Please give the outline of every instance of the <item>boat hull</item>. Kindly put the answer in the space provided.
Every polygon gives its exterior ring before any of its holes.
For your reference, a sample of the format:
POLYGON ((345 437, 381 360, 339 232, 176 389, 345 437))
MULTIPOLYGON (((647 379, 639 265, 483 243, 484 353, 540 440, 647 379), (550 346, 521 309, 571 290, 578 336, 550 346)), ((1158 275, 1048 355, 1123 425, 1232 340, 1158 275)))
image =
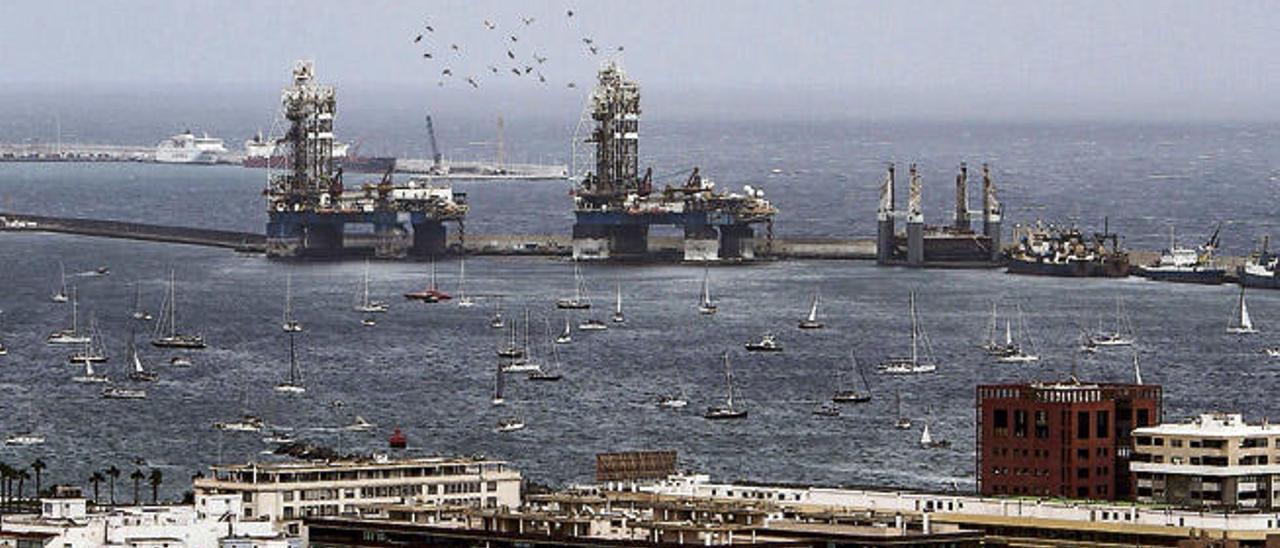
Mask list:
POLYGON ((1032 261, 1014 258, 1008 262, 1007 272, 1011 274, 1036 275, 1062 277, 1089 277, 1122 278, 1127 277, 1131 271, 1127 259, 1108 259, 1100 261, 1073 261, 1061 263, 1055 263, 1032 261))
POLYGON ((1241 267, 1238 272, 1239 282, 1243 287, 1274 289, 1280 289, 1280 276, 1271 275, 1271 276, 1260 275, 1247 272, 1241 267))
POLYGON ((1134 270, 1136 275, 1155 281, 1211 285, 1219 285, 1224 283, 1226 278, 1226 269, 1173 270, 1155 269, 1139 267, 1134 270))

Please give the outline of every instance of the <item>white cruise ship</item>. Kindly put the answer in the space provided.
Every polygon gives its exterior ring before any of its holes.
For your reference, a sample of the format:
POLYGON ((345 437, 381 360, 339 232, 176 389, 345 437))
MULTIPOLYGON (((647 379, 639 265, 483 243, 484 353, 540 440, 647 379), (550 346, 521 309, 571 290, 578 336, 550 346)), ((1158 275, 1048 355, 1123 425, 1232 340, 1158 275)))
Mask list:
POLYGON ((167 139, 159 144, 156 149, 156 162, 161 163, 213 164, 218 162, 221 155, 227 152, 222 140, 205 136, 197 137, 188 130, 167 139))

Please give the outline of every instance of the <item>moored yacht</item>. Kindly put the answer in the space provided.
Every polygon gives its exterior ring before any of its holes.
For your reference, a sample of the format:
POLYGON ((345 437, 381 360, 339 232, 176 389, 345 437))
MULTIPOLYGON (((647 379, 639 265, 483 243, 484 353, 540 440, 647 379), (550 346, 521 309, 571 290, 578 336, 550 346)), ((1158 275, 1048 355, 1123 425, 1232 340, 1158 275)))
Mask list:
POLYGON ((218 430, 237 432, 258 432, 266 425, 262 418, 252 415, 246 414, 236 421, 214 422, 214 428, 218 430))
POLYGON ((101 393, 101 397, 105 399, 145 399, 148 393, 142 389, 136 389, 112 386, 104 388, 101 393))
POLYGON ((177 329, 176 312, 176 284, 175 273, 171 269, 169 291, 162 309, 163 321, 157 322, 154 337, 150 344, 157 347, 168 348, 201 349, 207 347, 202 335, 182 333, 177 329))
POLYGON ((1226 329, 1227 333, 1232 334, 1241 335, 1256 334, 1258 332, 1251 319, 1245 298, 1245 287, 1241 286, 1235 312, 1231 320, 1226 329))
POLYGON ((911 353, 909 357, 902 357, 890 358, 881 364, 879 368, 881 372, 887 374, 902 375, 931 373, 936 371, 936 365, 933 359, 932 349, 927 333, 919 319, 916 304, 915 292, 911 292, 909 296, 909 313, 911 321, 911 353))
POLYGON ((745 350, 754 352, 780 352, 784 349, 777 341, 775 335, 768 333, 764 333, 758 341, 751 341, 744 344, 745 350))
POLYGON ((278 393, 291 394, 298 394, 305 393, 306 389, 302 382, 302 372, 296 355, 295 342, 295 336, 293 332, 289 332, 289 367, 286 380, 278 384, 274 387, 274 391, 278 393))
POLYGON ((5 446, 30 446, 45 444, 45 438, 30 432, 20 432, 7 436, 4 442, 5 446))
POLYGON ((575 282, 574 295, 570 297, 561 298, 557 300, 556 306, 561 309, 589 309, 591 305, 590 301, 586 294, 585 282, 581 272, 579 264, 575 260, 574 265, 574 278, 575 282))
POLYGON ((712 420, 744 419, 748 417, 748 412, 744 409, 739 408, 735 406, 735 389, 733 383, 732 370, 729 359, 729 353, 725 352, 723 356, 725 381, 726 383, 726 395, 724 404, 721 405, 709 406, 704 414, 704 418, 712 420))

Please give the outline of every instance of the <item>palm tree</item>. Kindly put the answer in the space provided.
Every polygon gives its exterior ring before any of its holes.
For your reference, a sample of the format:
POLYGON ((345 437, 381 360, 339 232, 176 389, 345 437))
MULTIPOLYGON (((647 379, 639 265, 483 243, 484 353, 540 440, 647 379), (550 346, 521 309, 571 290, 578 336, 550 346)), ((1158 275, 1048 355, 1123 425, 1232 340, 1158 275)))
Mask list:
POLYGON ((16 476, 18 481, 17 499, 20 501, 25 498, 25 482, 32 477, 26 469, 21 469, 16 472, 16 476))
POLYGON ((140 482, 146 478, 146 475, 139 469, 135 468, 135 470, 131 473, 129 477, 133 482, 133 502, 135 506, 140 504, 139 498, 140 482))
POLYGON ((158 469, 152 469, 148 477, 148 481, 152 489, 152 503, 153 505, 157 504, 158 494, 158 490, 163 481, 163 473, 158 469))
POLYGON ((35 475, 35 488, 37 497, 41 496, 42 472, 46 467, 46 463, 39 458, 37 458, 31 463, 30 467, 35 475))
POLYGON ((100 483, 104 481, 105 479, 103 475, 100 471, 94 471, 88 481, 92 484, 93 496, 93 501, 96 506, 99 500, 99 489, 100 483))
POLYGON ((115 507, 116 501, 114 494, 114 488, 116 481, 121 476, 121 471, 116 466, 112 465, 105 472, 109 480, 109 494, 110 504, 115 507))
POLYGON ((6 463, 0 463, 0 511, 7 510, 9 504, 10 484, 10 478, 13 468, 6 463))

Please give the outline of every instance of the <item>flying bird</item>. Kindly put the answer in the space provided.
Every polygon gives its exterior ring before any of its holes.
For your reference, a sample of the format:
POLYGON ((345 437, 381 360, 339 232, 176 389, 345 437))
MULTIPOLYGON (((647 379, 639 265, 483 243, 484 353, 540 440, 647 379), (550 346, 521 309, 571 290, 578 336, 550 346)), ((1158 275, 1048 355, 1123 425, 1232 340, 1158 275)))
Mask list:
POLYGON ((574 11, 572 10, 567 10, 567 17, 572 18, 574 15, 574 11))
POLYGON ((541 57, 536 54, 534 54, 534 58, 537 63, 540 64, 544 63, 547 59, 546 57, 541 57))
POLYGON ((616 47, 616 51, 620 52, 624 51, 624 46, 620 46, 622 45, 616 47))
POLYGON ((414 40, 414 43, 419 43, 423 39, 423 35, 422 34, 418 34, 414 40))
POLYGON ((434 28, 430 25, 426 25, 425 28, 428 32, 434 32, 434 28))
POLYGON ((439 83, 437 84, 439 87, 443 87, 445 84, 443 80, 437 82, 439 83))
POLYGON ((594 46, 589 46, 588 50, 589 50, 592 55, 594 55, 598 54, 598 48, 594 46))
POLYGON ((497 67, 490 65, 489 64, 488 68, 492 73, 496 74, 500 71, 497 67))
POLYGON ((515 55, 510 49, 509 51, 508 49, 507 54, 509 58, 514 60, 515 59, 515 55))
POLYGON ((514 35, 512 35, 511 34, 510 39, 513 43, 518 42, 518 37, 514 35))
POLYGON ((522 74, 518 68, 513 68, 512 67, 511 72, 518 76, 522 75, 522 74))
POLYGON ((545 83, 546 81, 545 77, 539 72, 537 75, 540 83, 545 83))
POLYGON ((496 25, 488 20, 484 20, 484 25, 490 30, 496 29, 496 25))
POLYGON ((526 18, 522 18, 522 20, 526 26, 530 25, 535 21, 535 17, 524 17, 526 18))
POLYGON ((530 66, 525 66, 524 69, 524 74, 529 74, 534 69, 530 66))
POLYGON ((422 54, 424 58, 428 58, 429 59, 433 58, 433 54, 432 54, 429 52, 425 52, 422 54))
POLYGON ((460 51, 459 46, 456 44, 451 44, 450 49, 454 51, 460 51))
POLYGON ((575 83, 573 82, 569 82, 567 85, 568 88, 575 88, 577 87, 575 83))
POLYGON ((466 81, 474 87, 472 88, 477 88, 478 90, 478 84, 474 78, 472 77, 468 77, 467 76, 466 81))
POLYGON ((452 69, 446 68, 442 71, 442 75, 449 76, 453 74, 451 70, 452 69))
POLYGON ((593 43, 593 41, 592 39, 588 37, 584 37, 582 40, 584 43, 589 45, 593 43))

